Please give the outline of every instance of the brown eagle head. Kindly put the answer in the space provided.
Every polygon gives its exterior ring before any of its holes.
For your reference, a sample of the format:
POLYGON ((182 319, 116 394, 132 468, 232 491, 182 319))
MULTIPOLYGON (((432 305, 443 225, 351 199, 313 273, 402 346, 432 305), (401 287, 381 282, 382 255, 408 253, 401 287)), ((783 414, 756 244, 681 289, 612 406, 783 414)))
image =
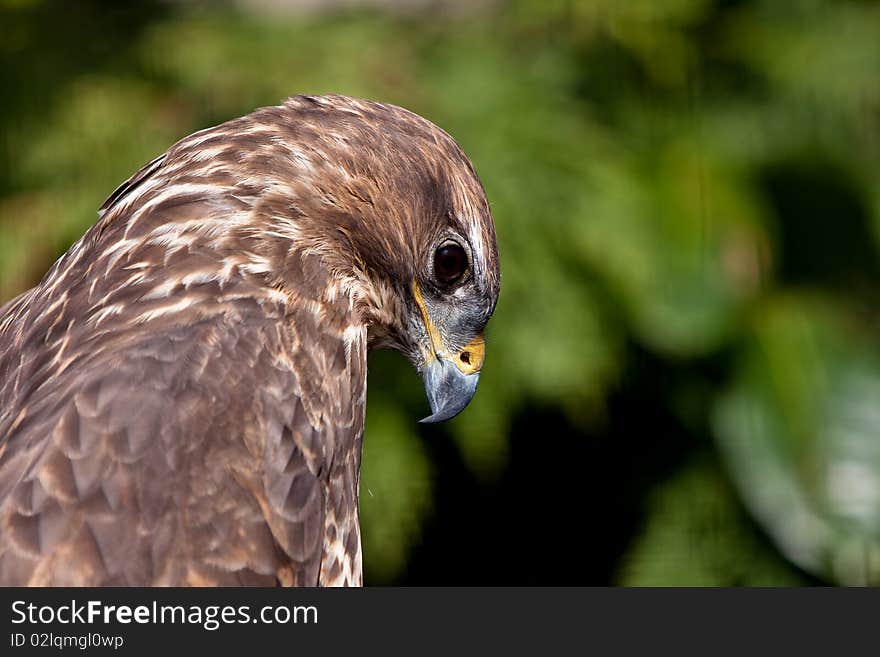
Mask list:
MULTIPOLYGON (((107 252, 122 253, 140 235, 149 235, 149 245, 211 254, 227 269, 232 262, 238 280, 263 274, 263 283, 300 302, 310 303, 325 326, 345 321, 353 330, 364 330, 370 347, 391 347, 405 354, 422 375, 433 414, 423 421, 436 422, 456 416, 473 396, 484 357, 484 331, 499 295, 500 274, 494 228, 485 192, 467 156, 447 133, 415 114, 395 106, 338 96, 296 96, 277 107, 268 107, 185 138, 119 188, 103 206, 96 239, 107 252)), ((163 283, 174 276, 167 253, 159 256, 163 283)), ((127 260, 151 259, 127 252, 127 260)), ((181 281, 192 275, 186 270, 175 277, 181 281)))
POLYGON ((286 103, 306 116, 314 113, 316 132, 310 135, 307 119, 300 124, 300 141, 310 145, 318 156, 310 195, 300 194, 303 204, 298 210, 311 217, 312 247, 333 262, 340 276, 352 277, 372 347, 391 347, 403 353, 421 373, 432 412, 423 422, 436 422, 452 418, 466 406, 474 394, 486 351, 483 332, 495 308, 499 292, 500 276, 494 225, 484 190, 468 158, 449 135, 425 119, 398 107, 338 97, 299 98, 286 103))

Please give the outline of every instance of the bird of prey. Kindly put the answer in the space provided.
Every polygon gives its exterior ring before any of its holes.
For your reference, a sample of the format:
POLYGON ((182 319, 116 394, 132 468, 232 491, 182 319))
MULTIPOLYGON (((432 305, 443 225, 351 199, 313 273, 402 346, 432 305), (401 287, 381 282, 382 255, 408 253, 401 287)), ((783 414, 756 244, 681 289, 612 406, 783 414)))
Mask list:
POLYGON ((402 352, 422 375, 434 422, 454 417, 472 398, 484 357, 484 332, 499 295, 500 275, 494 227, 484 190, 468 158, 449 135, 422 117, 395 106, 340 96, 299 96, 183 138, 123 183, 100 208, 98 220, 52 267, 37 286, 0 307, 0 585, 361 585, 362 579, 358 494, 369 350, 381 346, 402 352))

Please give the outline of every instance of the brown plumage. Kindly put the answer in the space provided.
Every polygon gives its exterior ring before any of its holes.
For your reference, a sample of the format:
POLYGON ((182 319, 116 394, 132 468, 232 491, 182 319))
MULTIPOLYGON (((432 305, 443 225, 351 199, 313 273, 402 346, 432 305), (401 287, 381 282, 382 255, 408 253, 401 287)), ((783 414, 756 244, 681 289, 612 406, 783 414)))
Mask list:
POLYGON ((435 421, 455 414, 471 399, 482 360, 482 332, 492 313, 500 286, 493 224, 484 192, 467 158, 448 135, 424 119, 394 106, 336 96, 300 96, 184 138, 120 186, 101 207, 98 222, 58 260, 38 285, 0 308, 0 582, 4 585, 329 585, 362 583, 357 489, 365 408, 367 351, 375 346, 399 349, 423 374, 435 421))

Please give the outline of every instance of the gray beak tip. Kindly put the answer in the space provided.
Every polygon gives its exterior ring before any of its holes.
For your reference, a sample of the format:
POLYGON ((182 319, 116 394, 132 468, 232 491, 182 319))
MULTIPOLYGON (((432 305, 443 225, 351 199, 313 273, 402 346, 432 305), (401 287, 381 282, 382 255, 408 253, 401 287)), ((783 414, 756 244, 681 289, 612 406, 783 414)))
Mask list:
POLYGON ((420 420, 420 423, 434 423, 443 421, 453 418, 466 407, 474 395, 479 377, 479 373, 469 374, 464 374, 451 362, 444 359, 435 359, 424 369, 423 380, 428 400, 432 411, 431 415, 420 420))

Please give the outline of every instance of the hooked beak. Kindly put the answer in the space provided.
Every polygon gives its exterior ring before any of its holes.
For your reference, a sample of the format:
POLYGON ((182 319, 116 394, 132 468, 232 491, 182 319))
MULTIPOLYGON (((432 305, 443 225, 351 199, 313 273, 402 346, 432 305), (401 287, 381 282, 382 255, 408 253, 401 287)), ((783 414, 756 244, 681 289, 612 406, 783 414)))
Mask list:
POLYGON ((420 310, 429 339, 430 345, 424 349, 426 362, 422 376, 432 414, 419 422, 432 423, 444 421, 454 417, 466 407, 475 393, 485 353, 485 344, 482 335, 478 335, 467 345, 457 353, 450 354, 443 343, 440 335, 429 315, 418 284, 414 281, 413 289, 416 302, 420 310))
POLYGON ((437 357, 425 369, 422 377, 432 414, 419 422, 426 423, 432 423, 444 421, 453 418, 466 407, 475 393, 479 377, 479 372, 471 374, 463 374, 451 361, 437 357))

